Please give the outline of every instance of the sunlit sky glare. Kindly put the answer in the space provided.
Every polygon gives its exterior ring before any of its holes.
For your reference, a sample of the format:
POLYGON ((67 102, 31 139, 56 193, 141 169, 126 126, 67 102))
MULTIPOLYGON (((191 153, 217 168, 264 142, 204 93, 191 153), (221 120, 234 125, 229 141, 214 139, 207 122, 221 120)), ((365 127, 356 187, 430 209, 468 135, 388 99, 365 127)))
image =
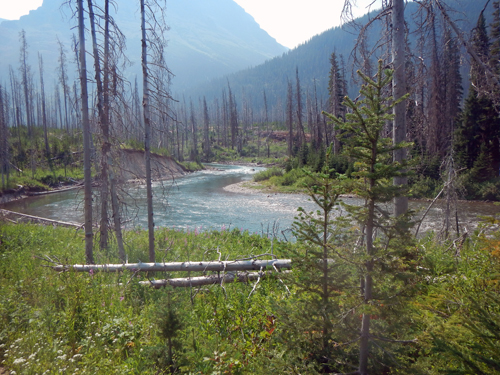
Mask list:
MULTIPOLYGON (((341 24, 340 17, 344 0, 234 0, 251 15, 259 25, 280 43, 286 47, 293 48, 309 39, 313 36, 341 24)), ((11 20, 19 19, 23 15, 28 14, 30 10, 38 8, 44 0, 0 0, 0 18, 11 20)), ((368 6, 375 0, 356 0, 355 15, 359 16, 368 12, 368 6)))

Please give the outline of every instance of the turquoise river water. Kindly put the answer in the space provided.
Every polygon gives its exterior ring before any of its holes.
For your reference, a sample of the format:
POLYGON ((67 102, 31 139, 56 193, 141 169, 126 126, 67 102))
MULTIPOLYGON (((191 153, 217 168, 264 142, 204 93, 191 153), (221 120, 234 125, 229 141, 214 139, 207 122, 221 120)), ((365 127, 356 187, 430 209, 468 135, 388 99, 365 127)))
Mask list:
MULTIPOLYGON (((223 187, 243 181, 251 180, 253 174, 264 168, 258 167, 211 164, 212 168, 183 176, 172 181, 155 182, 153 186, 154 190, 154 203, 155 225, 171 227, 187 230, 228 229, 237 228, 263 234, 274 234, 291 238, 290 229, 299 206, 309 209, 315 208, 306 195, 297 194, 267 194, 263 192, 247 193, 226 191, 223 187)), ((79 190, 71 190, 65 192, 28 198, 3 205, 5 209, 52 219, 79 223, 83 222, 83 192, 79 190)), ((120 195, 126 204, 124 218, 126 227, 141 226, 145 227, 147 223, 145 212, 146 202, 145 185, 134 184, 126 186, 120 195)), ((460 202, 459 207, 459 219, 461 230, 467 227, 469 231, 476 226, 479 215, 492 215, 498 212, 500 208, 492 203, 472 202, 460 202)), ((421 232, 431 229, 439 230, 443 219, 443 203, 433 206, 422 225, 421 232)), ((425 201, 411 201, 410 208, 423 212, 429 203, 425 201)), ((362 204, 358 198, 344 198, 350 204, 362 204)), ((96 193, 95 202, 100 197, 96 193)))

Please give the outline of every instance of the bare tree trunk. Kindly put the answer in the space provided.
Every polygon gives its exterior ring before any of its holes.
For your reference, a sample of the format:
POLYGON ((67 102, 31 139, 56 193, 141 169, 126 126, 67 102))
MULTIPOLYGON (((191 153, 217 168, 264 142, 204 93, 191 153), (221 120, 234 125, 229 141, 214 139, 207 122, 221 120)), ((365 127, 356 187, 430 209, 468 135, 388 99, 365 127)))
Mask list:
POLYGON ((306 143, 305 133, 302 120, 303 116, 302 100, 302 96, 300 83, 298 71, 298 67, 296 67, 296 87, 297 107, 296 111, 297 119, 297 124, 299 139, 299 145, 297 146, 301 147, 304 143, 306 143))
POLYGON ((267 99, 265 91, 263 91, 264 109, 264 119, 266 126, 266 139, 267 155, 268 159, 270 156, 270 143, 269 145, 270 139, 269 125, 268 108, 267 99))
POLYGON ((288 130, 288 156, 290 159, 293 155, 293 137, 294 139, 293 131, 293 90, 291 82, 288 79, 287 98, 287 104, 286 119, 288 130))
POLYGON ((3 93, 3 89, 0 84, 0 166, 2 189, 6 187, 5 175, 8 174, 8 140, 9 136, 6 118, 6 114, 7 106, 4 105, 3 93))
MULTIPOLYGON (((404 0, 393 0, 392 19, 392 53, 394 73, 393 84, 393 95, 394 99, 398 99, 406 94, 405 70, 404 15, 404 0)), ((402 101, 394 107, 393 134, 393 143, 396 144, 406 140, 406 126, 405 122, 406 114, 406 103, 402 101)), ((408 198, 404 196, 394 198, 394 215, 398 216, 406 213, 408 209, 408 198)), ((393 158, 394 162, 400 162, 406 159, 407 155, 406 147, 394 151, 393 158)), ((398 186, 403 185, 407 185, 407 177, 395 177, 393 183, 398 186)))
POLYGON ((118 249, 118 253, 119 257, 122 262, 126 262, 126 256, 123 243, 123 239, 121 227, 121 220, 120 207, 117 194, 113 170, 112 165, 111 156, 109 156, 109 160, 108 164, 110 168, 109 169, 109 186, 111 190, 111 201, 113 214, 113 218, 118 249))
MULTIPOLYGON (((371 198, 368 202, 368 209, 365 238, 366 246, 366 254, 367 258, 365 265, 367 271, 361 284, 361 288, 363 295, 363 302, 365 305, 370 303, 372 299, 373 279, 372 281, 373 261, 373 241, 374 227, 375 205, 375 201, 371 198)), ((362 375, 368 375, 368 370, 369 344, 370 338, 370 322, 371 318, 369 313, 363 313, 362 318, 362 322, 360 342, 359 365, 359 373, 362 375)), ((373 165, 376 163, 376 159, 375 150, 372 150, 372 168, 370 172, 374 173, 373 165)), ((375 184, 374 180, 370 178, 370 191, 373 191, 375 184)))
POLYGON ((101 169, 100 173, 101 195, 101 212, 99 232, 100 232, 99 240, 100 250, 107 249, 109 240, 108 227, 108 194, 109 190, 108 175, 108 161, 107 156, 109 149, 109 129, 108 120, 104 108, 104 95, 101 77, 100 57, 98 48, 96 31, 95 26, 95 18, 93 10, 92 0, 88 0, 89 18, 91 29, 92 42, 93 50, 95 75, 97 87, 97 103, 99 122, 103 138, 101 148, 101 169))
POLYGON ((126 261, 126 256, 123 243, 123 239, 121 227, 121 218, 120 207, 117 194, 112 164, 110 134, 110 126, 111 122, 110 109, 110 102, 109 98, 110 94, 109 83, 110 66, 109 68, 110 48, 110 35, 109 26, 110 22, 109 7, 109 0, 105 0, 105 33, 104 62, 103 93, 103 105, 104 115, 106 122, 103 126, 103 142, 109 147, 103 147, 103 159, 107 159, 108 175, 115 232, 117 242, 119 258, 124 262, 126 261))
POLYGON ((140 0, 141 16, 142 49, 142 60, 143 82, 143 113, 145 137, 145 153, 146 175, 147 205, 148 226, 149 242, 149 262, 155 262, 154 229, 153 209, 152 198, 151 165, 150 142, 151 144, 151 129, 149 107, 148 67, 147 62, 147 47, 146 28, 145 5, 145 0, 140 0))
POLYGON ((67 99, 69 94, 69 90, 67 84, 67 79, 68 81, 66 70, 66 56, 63 43, 58 39, 59 49, 59 64, 60 62, 59 70, 59 74, 60 74, 59 78, 62 88, 63 92, 64 106, 65 115, 64 117, 66 130, 69 135, 69 123, 68 112, 67 99))
POLYGON ((132 270, 135 272, 178 272, 182 271, 191 272, 220 272, 260 270, 265 268, 288 269, 292 269, 292 264, 290 259, 274 259, 270 260, 255 260, 211 261, 194 261, 161 263, 141 263, 115 264, 107 264, 85 265, 78 264, 70 265, 58 264, 50 268, 60 272, 71 270, 77 272, 88 272, 92 270, 95 272, 121 272, 125 270, 132 270))
POLYGON ((198 155, 197 134, 197 127, 195 115, 192 100, 190 100, 190 118, 192 134, 192 142, 190 154, 190 158, 193 162, 198 160, 198 155))
POLYGON ((44 141, 45 145, 46 157, 51 167, 52 164, 50 160, 50 150, 48 140, 47 129, 46 106, 44 89, 43 70, 43 60, 42 55, 38 54, 39 62, 40 81, 41 87, 41 93, 42 115, 42 120, 44 132, 44 141))
POLYGON ((91 167, 91 151, 90 146, 91 140, 88 107, 87 77, 86 66, 85 33, 83 4, 83 0, 77 0, 78 14, 78 25, 80 52, 79 50, 80 73, 81 96, 82 108, 82 122, 84 150, 84 208, 85 220, 84 224, 85 234, 85 251, 87 264, 94 264, 93 251, 92 207, 91 167))
POLYGON ((206 160, 209 160, 211 153, 210 143, 209 126, 210 121, 205 97, 203 97, 203 108, 204 130, 204 152, 206 160))
POLYGON ((32 118, 30 102, 29 97, 29 87, 30 67, 27 60, 28 58, 28 45, 26 39, 26 35, 24 29, 20 33, 21 50, 20 51, 20 59, 21 67, 20 67, 22 78, 22 83, 23 87, 25 104, 26 118, 26 125, 28 129, 28 134, 30 138, 32 134, 32 118))
POLYGON ((92 221, 92 180, 90 160, 90 134, 89 105, 87 87, 87 63, 85 59, 86 52, 85 49, 85 28, 83 16, 83 0, 77 0, 78 8, 78 34, 80 46, 80 51, 79 55, 80 61, 80 86, 82 94, 82 117, 83 139, 83 172, 85 181, 84 184, 84 203, 85 221, 84 225, 85 231, 85 256, 87 264, 94 264, 93 242, 92 221))

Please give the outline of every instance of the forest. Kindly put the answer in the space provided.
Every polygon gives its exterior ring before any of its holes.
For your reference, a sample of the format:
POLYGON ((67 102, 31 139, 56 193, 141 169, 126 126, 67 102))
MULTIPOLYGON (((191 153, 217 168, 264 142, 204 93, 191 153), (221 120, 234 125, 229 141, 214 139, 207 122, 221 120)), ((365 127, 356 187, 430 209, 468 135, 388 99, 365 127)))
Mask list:
POLYGON ((38 53, 38 70, 27 64, 30 46, 25 33, 21 31, 19 67, 10 67, 8 83, 0 83, 0 157, 3 195, 45 190, 82 181, 85 222, 80 228, 16 223, 6 217, 0 226, 0 373, 19 374, 85 373, 90 374, 320 374, 500 374, 500 245, 498 216, 484 217, 474 232, 461 232, 451 224, 458 199, 500 200, 500 88, 500 1, 492 2, 493 14, 480 13, 473 30, 461 30, 450 17, 451 9, 440 0, 419 2, 417 48, 408 47, 403 0, 384 1, 381 11, 361 27, 353 51, 357 93, 348 90, 346 59, 331 48, 328 77, 328 97, 322 100, 315 88, 304 90, 297 65, 293 79, 286 77, 286 96, 273 101, 263 86, 261 107, 243 93, 239 101, 228 79, 216 98, 174 98, 169 84, 173 74, 166 65, 165 4, 155 0, 139 0, 142 80, 127 81, 125 71, 128 61, 120 28, 111 15, 112 1, 76 0, 68 4, 79 24, 70 51, 59 41, 58 81, 49 94, 44 81, 43 55, 38 53), (239 228, 207 231, 155 228, 152 187, 154 172, 151 160, 154 155, 163 155, 191 169, 202 168, 203 162, 240 160, 276 165, 259 176, 274 183, 299 187, 317 206, 311 213, 299 206, 292 229, 295 241, 282 240, 276 233, 250 233, 239 228), (140 150, 144 157, 148 226, 125 230, 121 150, 140 150), (441 197, 448 202, 442 231, 419 234, 419 222, 408 206, 408 197, 441 197), (194 270, 165 269, 176 262, 192 265, 205 263, 265 262, 250 272, 194 270), (365 204, 355 206, 341 200, 346 192, 360 197, 365 204), (382 24, 380 39, 370 45, 370 26, 382 24), (462 60, 469 59, 468 88, 463 88, 462 60), (78 79, 70 83, 70 68, 78 73, 78 79), (138 262, 128 271, 128 258, 138 262), (194 280, 209 280, 205 285, 194 285, 194 280))

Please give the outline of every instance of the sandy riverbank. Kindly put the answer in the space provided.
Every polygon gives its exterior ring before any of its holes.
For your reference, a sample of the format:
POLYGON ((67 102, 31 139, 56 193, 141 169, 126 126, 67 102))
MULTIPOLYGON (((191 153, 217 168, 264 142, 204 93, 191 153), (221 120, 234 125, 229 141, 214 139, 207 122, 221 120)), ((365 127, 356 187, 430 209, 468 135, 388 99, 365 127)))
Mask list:
POLYGON ((234 193, 247 194, 254 194, 258 193, 263 194, 267 194, 266 189, 263 189, 261 185, 259 183, 250 181, 244 181, 234 184, 228 185, 223 188, 226 191, 234 193))

